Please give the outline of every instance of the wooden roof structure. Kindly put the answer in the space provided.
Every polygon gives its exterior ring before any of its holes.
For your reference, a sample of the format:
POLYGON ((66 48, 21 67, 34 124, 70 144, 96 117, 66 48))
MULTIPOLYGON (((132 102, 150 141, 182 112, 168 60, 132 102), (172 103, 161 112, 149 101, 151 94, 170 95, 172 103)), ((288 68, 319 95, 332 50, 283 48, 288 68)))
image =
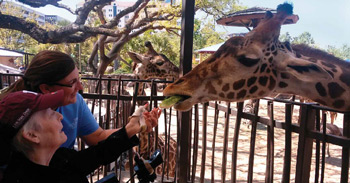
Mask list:
MULTIPOLYGON (((254 27, 258 24, 260 20, 264 18, 266 11, 269 11, 276 15, 277 11, 278 10, 268 8, 258 7, 254 7, 248 9, 235 12, 219 19, 216 22, 221 25, 230 26, 236 26, 247 27, 249 30, 249 27, 254 27)), ((284 23, 285 24, 294 24, 299 20, 299 16, 294 14, 289 17, 288 17, 284 23)))

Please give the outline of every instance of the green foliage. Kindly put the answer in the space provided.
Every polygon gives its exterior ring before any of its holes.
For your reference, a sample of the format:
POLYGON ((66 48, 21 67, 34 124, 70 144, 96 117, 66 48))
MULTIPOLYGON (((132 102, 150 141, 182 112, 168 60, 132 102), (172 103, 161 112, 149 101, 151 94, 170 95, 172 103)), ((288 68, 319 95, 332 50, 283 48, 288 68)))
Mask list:
MULTIPOLYGON (((197 19, 195 20, 194 31, 194 42, 193 49, 196 50, 210 46, 223 42, 225 40, 224 37, 224 33, 220 33, 216 31, 215 30, 215 26, 212 22, 214 21, 211 19, 203 19, 202 21, 197 19)), ((208 57, 210 55, 205 55, 205 57, 208 57)))
POLYGON ((346 59, 350 59, 350 45, 349 47, 346 43, 339 48, 334 47, 336 46, 332 46, 328 45, 327 50, 327 52, 333 54, 335 56, 345 60, 346 59))
POLYGON ((302 44, 311 45, 315 44, 315 42, 310 33, 308 32, 304 32, 298 36, 296 37, 291 37, 289 33, 290 32, 286 32, 285 34, 280 35, 280 41, 285 42, 283 41, 287 41, 293 44, 302 44))
POLYGON ((197 1, 196 2, 196 7, 207 13, 208 15, 212 15, 213 16, 215 20, 219 18, 227 15, 236 11, 238 11, 244 9, 245 7, 239 5, 238 2, 240 1, 236 0, 219 0, 221 1, 213 0, 199 0, 197 1))
MULTIPOLYGON (((37 45, 37 41, 36 41, 29 36, 21 32, 16 30, 4 29, 0 29, 0 46, 6 48, 14 50, 18 50, 27 52, 32 53, 28 48, 37 45)), ((18 7, 14 6, 10 3, 6 2, 7 3, 1 3, 0 5, 1 13, 10 15, 25 19, 29 21, 34 22, 36 17, 32 14, 28 14, 26 18, 23 17, 23 10, 22 10, 18 7)))
MULTIPOLYGON (((315 45, 317 45, 309 32, 305 32, 298 36, 292 38, 288 32, 285 33, 280 36, 280 41, 285 42, 283 41, 288 41, 292 43, 293 44, 305 44, 314 47, 318 47, 315 45)), ((328 45, 325 51, 337 57, 345 60, 346 59, 350 59, 350 45, 349 47, 346 43, 339 48, 336 47, 331 45, 328 45)))

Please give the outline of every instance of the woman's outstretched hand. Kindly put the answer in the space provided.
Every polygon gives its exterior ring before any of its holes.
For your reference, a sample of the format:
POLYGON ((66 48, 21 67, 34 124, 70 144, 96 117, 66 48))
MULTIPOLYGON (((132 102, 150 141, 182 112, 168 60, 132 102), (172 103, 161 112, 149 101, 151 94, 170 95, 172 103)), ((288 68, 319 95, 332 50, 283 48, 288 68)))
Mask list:
POLYGON ((147 124, 147 129, 144 131, 148 132, 151 132, 153 127, 157 126, 158 124, 158 120, 161 114, 161 109, 157 108, 153 108, 152 111, 148 112, 148 111, 143 112, 143 116, 145 121, 146 126, 147 124))
POLYGON ((125 127, 126 130, 129 138, 136 134, 136 133, 143 132, 151 132, 153 127, 157 126, 158 122, 158 118, 160 117, 161 113, 161 109, 157 108, 152 109, 152 111, 147 111, 148 106, 149 104, 148 103, 136 109, 132 116, 128 119, 130 119, 128 123, 125 127))

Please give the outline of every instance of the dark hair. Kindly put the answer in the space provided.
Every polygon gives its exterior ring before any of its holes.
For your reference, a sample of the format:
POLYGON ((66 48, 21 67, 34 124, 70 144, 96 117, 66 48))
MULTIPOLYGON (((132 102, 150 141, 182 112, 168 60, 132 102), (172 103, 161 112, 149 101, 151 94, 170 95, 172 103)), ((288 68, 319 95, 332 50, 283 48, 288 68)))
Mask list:
POLYGON ((13 92, 23 90, 27 90, 41 93, 39 86, 42 84, 49 84, 54 83, 64 78, 72 72, 75 68, 75 64, 72 58, 68 55, 58 51, 54 51, 47 50, 37 53, 30 63, 22 78, 18 80, 9 87, 5 92, 0 95, 0 99, 4 98, 7 94, 13 92))

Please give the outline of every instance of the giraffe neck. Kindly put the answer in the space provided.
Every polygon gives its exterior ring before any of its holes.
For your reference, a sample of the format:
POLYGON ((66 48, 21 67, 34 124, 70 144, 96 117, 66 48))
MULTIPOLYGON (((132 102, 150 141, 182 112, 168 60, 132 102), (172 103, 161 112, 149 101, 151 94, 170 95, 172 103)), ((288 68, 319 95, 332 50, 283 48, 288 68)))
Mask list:
POLYGON ((307 68, 307 66, 300 68, 295 68, 297 72, 305 73, 305 78, 301 77, 298 78, 290 74, 281 73, 280 77, 279 86, 276 90, 276 92, 283 93, 288 93, 300 95, 308 98, 319 103, 339 110, 346 111, 350 111, 350 63, 343 61, 324 52, 311 48, 307 47, 293 46, 293 51, 295 48, 296 61, 299 59, 307 60, 318 65, 322 69, 329 74, 329 78, 318 77, 316 68, 307 68), (315 75, 310 75, 311 69, 315 69, 315 75))

